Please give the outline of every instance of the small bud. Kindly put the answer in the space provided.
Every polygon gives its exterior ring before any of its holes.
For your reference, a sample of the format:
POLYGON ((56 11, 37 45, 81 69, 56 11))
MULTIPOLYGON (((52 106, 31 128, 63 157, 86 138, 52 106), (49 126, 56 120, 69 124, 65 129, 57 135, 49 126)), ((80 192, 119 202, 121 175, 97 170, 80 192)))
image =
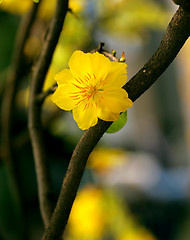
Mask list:
POLYGON ((121 62, 125 62, 126 61, 125 56, 125 54, 123 50, 121 57, 119 61, 121 62))
POLYGON ((116 56, 116 50, 112 50, 113 57, 114 56, 116 56))
POLYGON ((33 0, 35 3, 39 3, 39 0, 33 0))

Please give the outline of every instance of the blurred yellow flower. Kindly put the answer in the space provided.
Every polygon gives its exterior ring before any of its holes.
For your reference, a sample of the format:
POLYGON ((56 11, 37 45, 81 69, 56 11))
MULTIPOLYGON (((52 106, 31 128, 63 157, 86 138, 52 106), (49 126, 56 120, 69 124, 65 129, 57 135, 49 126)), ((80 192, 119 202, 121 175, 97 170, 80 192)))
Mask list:
POLYGON ((73 206, 69 219, 68 231, 70 236, 66 237, 66 239, 73 239, 94 240, 101 239, 105 226, 104 219, 104 215, 102 203, 102 192, 98 188, 94 188, 90 186, 88 186, 84 189, 83 189, 77 197, 73 206))
POLYGON ((152 234, 142 227, 143 228, 139 228, 137 232, 137 229, 132 229, 132 230, 127 232, 127 231, 120 236, 119 236, 117 240, 156 240, 156 239, 152 234))
MULTIPOLYGON (((28 11, 31 7, 33 2, 37 3, 41 0, 3 0, 5 1, 0 0, 0 4, 2 1, 1 8, 4 9, 6 11, 11 12, 17 14, 23 14, 28 11)), ((41 4, 39 14, 40 18, 43 18, 48 19, 52 16, 55 9, 56 4, 56 0, 50 0, 52 1, 47 0, 43 0, 41 4)), ((69 0, 69 8, 74 12, 78 12, 83 10, 85 5, 85 1, 87 0, 69 0)))
POLYGON ((73 205, 64 237, 65 240, 99 240, 104 239, 127 240, 157 240, 150 231, 140 224, 137 221, 127 207, 126 202, 118 193, 120 192, 115 192, 110 189, 105 189, 101 187, 95 187, 91 185, 87 185, 81 190, 79 192, 73 205))
POLYGON ((90 153, 89 159, 87 164, 88 168, 95 170, 98 174, 100 174, 104 175, 105 173, 106 172, 113 168, 117 166, 121 166, 125 164, 126 163, 128 159, 126 151, 119 149, 108 148, 98 147, 99 148, 95 148, 91 154, 90 153))
POLYGON ((69 0, 69 8, 73 11, 71 12, 76 12, 74 13, 82 11, 85 6, 85 1, 87 0, 69 0))
POLYGON ((103 55, 97 52, 95 53, 86 53, 76 50, 71 57, 68 64, 71 69, 65 69, 56 75, 55 76, 58 86, 52 97, 52 101, 59 107, 64 110, 73 110, 73 117, 79 127, 83 130, 87 129, 92 126, 96 125, 98 118, 107 121, 114 121, 119 119, 120 113, 125 111, 132 106, 132 102, 128 97, 127 92, 121 88, 125 83, 127 79, 126 70, 127 65, 124 63, 112 62, 103 55))
POLYGON ((23 0, 25 1, 17 0, 4 0, 1 5, 0 8, 4 10, 12 13, 21 14, 25 13, 30 7, 32 3, 32 0, 23 0))

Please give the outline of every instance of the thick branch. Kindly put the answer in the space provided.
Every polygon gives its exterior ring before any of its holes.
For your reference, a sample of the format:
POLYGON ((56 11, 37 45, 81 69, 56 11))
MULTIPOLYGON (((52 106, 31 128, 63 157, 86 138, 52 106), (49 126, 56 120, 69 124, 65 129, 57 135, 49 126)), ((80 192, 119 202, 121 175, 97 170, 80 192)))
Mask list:
POLYGON ((57 5, 54 16, 52 19, 49 31, 47 37, 45 41, 38 61, 36 65, 32 76, 29 107, 29 129, 32 145, 34 156, 37 177, 40 207, 42 217, 45 227, 48 223, 53 210, 52 191, 52 187, 48 165, 47 154, 44 144, 43 133, 41 119, 41 104, 36 101, 36 96, 41 93, 45 77, 52 59, 53 54, 56 46, 58 42, 59 37, 62 30, 63 24, 68 8, 68 0, 58 0, 57 5))
MULTIPOLYGON (((67 223, 73 202, 75 198, 77 190, 79 186, 89 155, 106 130, 110 126, 111 122, 105 122, 100 120, 97 125, 90 129, 86 131, 77 145, 74 151, 64 180, 59 198, 54 212, 50 221, 49 226, 42 239, 45 240, 56 240, 62 233, 67 223)), ((134 101, 144 93, 155 81, 164 71, 174 59, 176 55, 182 47, 189 35, 190 31, 190 15, 184 12, 182 8, 179 8, 169 24, 165 35, 157 51, 144 67, 125 85, 125 88, 129 93, 130 98, 134 101)))
POLYGON ((48 229, 43 236, 42 240, 55 240, 59 238, 62 234, 65 228, 76 193, 78 189, 79 184, 85 168, 88 157, 92 150, 109 126, 110 123, 106 122, 100 120, 98 124, 94 127, 85 132, 76 147, 72 157, 65 177, 57 204, 57 205, 50 221, 48 229))
POLYGON ((151 58, 138 73, 125 84, 124 89, 128 92, 130 100, 134 101, 142 95, 159 77, 167 68, 171 63, 174 59, 188 38, 190 34, 190 13, 186 12, 180 7, 174 16, 169 24, 165 34, 161 43, 159 47, 155 53, 151 58))

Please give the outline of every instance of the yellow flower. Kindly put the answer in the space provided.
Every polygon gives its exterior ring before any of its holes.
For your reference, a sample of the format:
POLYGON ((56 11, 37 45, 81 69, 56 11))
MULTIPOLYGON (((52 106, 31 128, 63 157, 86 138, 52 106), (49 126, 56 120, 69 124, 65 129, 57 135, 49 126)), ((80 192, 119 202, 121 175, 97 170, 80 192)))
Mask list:
POLYGON ((103 193, 100 189, 89 186, 91 185, 87 186, 79 192, 73 206, 69 219, 68 228, 67 226, 68 231, 67 234, 66 239, 79 240, 95 240, 100 239, 103 234, 105 227, 105 219, 104 215, 105 215, 103 207, 102 199, 103 197, 103 193))
POLYGON ((97 52, 95 53, 86 53, 76 50, 71 57, 68 64, 71 69, 65 69, 56 75, 55 76, 58 86, 52 97, 52 101, 59 107, 64 110, 73 110, 73 117, 80 129, 84 130, 97 124, 98 118, 107 121, 115 121, 119 119, 120 113, 125 111, 132 106, 132 102, 128 97, 127 92, 121 88, 125 83, 127 79, 126 70, 126 63, 112 62, 103 55, 97 52))
MULTIPOLYGON (((6 11, 11 12, 17 14, 23 14, 27 12, 31 7, 33 3, 33 2, 38 3, 41 1, 39 0, 3 0, 5 1, 0 0, 1 7, 0 8, 6 11)), ((47 0, 43 0, 41 4, 38 16, 41 18, 46 19, 47 19, 51 18, 54 12, 57 0, 50 0, 52 1, 47 0)), ((83 11, 83 10, 85 6, 85 1, 87 0, 70 0, 69 3, 69 7, 74 13, 78 12, 83 11)))

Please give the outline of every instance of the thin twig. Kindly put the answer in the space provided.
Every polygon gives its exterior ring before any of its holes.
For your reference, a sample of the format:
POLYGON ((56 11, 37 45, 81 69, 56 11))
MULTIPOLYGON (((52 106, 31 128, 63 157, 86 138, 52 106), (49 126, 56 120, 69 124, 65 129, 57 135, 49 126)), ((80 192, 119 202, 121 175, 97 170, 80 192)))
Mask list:
POLYGON ((54 51, 59 39, 60 34, 62 30, 63 24, 68 8, 68 0, 58 0, 56 8, 55 13, 50 24, 50 27, 38 60, 34 69, 31 81, 31 85, 29 107, 29 129, 32 145, 34 155, 35 165, 37 177, 39 198, 40 204, 40 208, 43 221, 45 226, 47 226, 54 207, 53 198, 52 187, 47 157, 47 153, 44 145, 43 132, 41 120, 41 103, 36 101, 36 97, 41 94, 44 81, 46 75, 53 56, 54 51))
MULTIPOLYGON (((44 234, 42 240, 56 240, 60 236, 64 230, 67 223, 72 206, 85 168, 88 157, 91 152, 106 130, 107 130, 111 123, 99 120, 98 124, 86 131, 77 145, 74 151, 65 177, 63 183, 60 195, 58 200, 57 205, 52 215, 48 228, 44 234)), ((174 59, 177 53, 182 47, 184 43, 187 39, 189 35, 190 31, 190 15, 184 12, 182 8, 179 8, 170 22, 165 35, 156 54, 145 64, 146 68, 144 67, 126 84, 125 89, 127 89, 131 98, 134 102, 144 91, 146 91, 149 87, 163 72, 174 59), (150 65, 153 68, 148 70, 152 72, 146 76, 148 79, 142 78, 142 72, 148 68, 146 67, 150 65), (159 63, 162 56, 162 64, 159 63)))
POLYGON ((111 53, 107 51, 103 50, 100 52, 105 55, 107 57, 114 61, 118 62, 121 60, 119 59, 111 53))
POLYGON ((95 49, 91 50, 91 53, 95 53, 96 51, 101 52, 102 52, 103 48, 103 46, 106 44, 102 42, 99 43, 99 44, 95 49))
POLYGON ((9 76, 8 76, 6 84, 5 89, 2 106, 2 128, 3 150, 3 159, 9 171, 10 175, 11 188, 13 189, 17 196, 17 200, 19 205, 22 217, 23 225, 23 239, 27 239, 26 233, 28 228, 25 226, 27 222, 25 218, 26 213, 24 209, 23 211, 24 205, 24 197, 21 188, 20 178, 18 168, 18 164, 15 158, 14 148, 12 140, 13 138, 12 131, 14 120, 15 99, 18 88, 22 78, 24 74, 23 69, 25 69, 26 64, 25 63, 24 51, 24 47, 30 33, 31 28, 35 19, 38 7, 38 4, 33 4, 32 8, 27 15, 23 18, 18 32, 15 46, 13 54, 12 59, 9 76))
POLYGON ((57 84, 53 84, 52 87, 51 87, 45 91, 41 93, 36 96, 36 101, 42 104, 46 98, 47 97, 51 94, 54 93, 57 87, 57 84))

